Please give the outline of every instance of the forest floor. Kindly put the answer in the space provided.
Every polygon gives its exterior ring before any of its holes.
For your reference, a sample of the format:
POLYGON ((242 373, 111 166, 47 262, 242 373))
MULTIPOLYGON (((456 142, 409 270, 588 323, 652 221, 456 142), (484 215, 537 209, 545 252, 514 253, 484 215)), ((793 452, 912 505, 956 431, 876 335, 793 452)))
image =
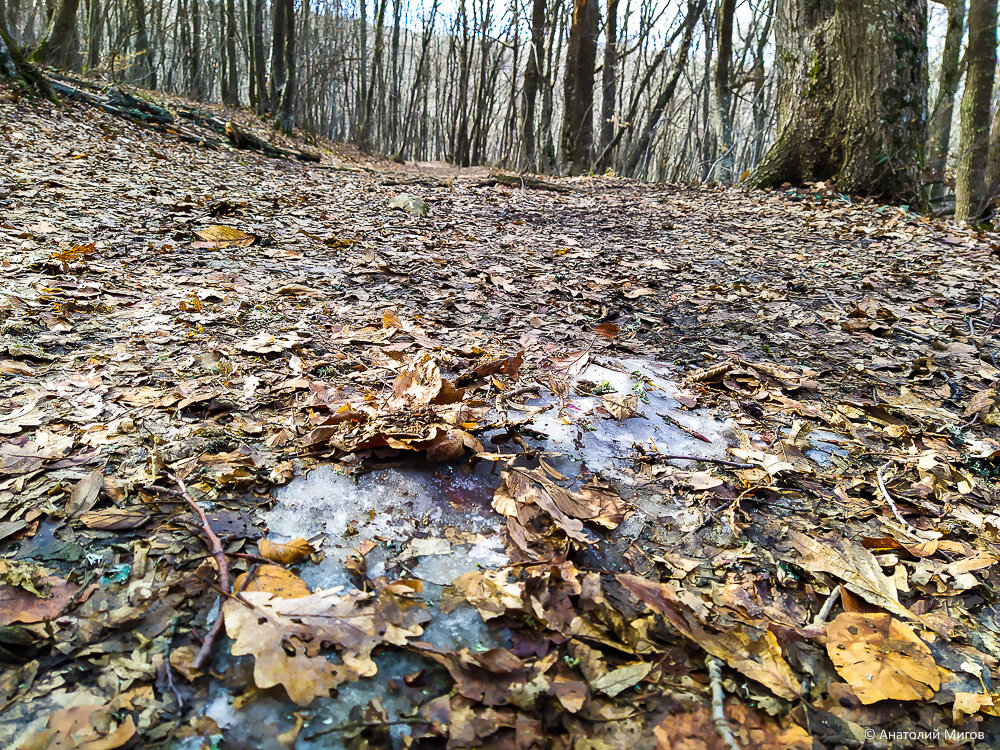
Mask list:
MULTIPOLYGON (((1000 492, 999 239, 889 206, 848 199, 819 186, 766 193, 588 177, 505 186, 488 172, 370 161, 339 145, 310 143, 323 157, 317 165, 190 143, 84 105, 31 102, 0 88, 0 713, 0 747, 384 747, 627 748, 998 747, 1000 739, 1000 492), (195 663, 220 614, 219 632, 206 664, 195 663)), ((276 135, 244 115, 217 112, 274 141, 276 135)))

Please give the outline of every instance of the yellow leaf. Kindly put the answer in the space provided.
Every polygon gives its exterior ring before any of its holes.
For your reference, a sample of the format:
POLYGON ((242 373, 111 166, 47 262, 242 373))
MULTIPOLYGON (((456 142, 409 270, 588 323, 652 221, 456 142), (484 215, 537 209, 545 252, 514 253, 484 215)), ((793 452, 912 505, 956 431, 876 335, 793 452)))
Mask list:
POLYGON ((827 651, 838 672, 849 684, 861 702, 867 705, 883 700, 929 700, 940 687, 940 679, 937 666, 929 649, 908 625, 886 613, 871 614, 844 612, 828 625, 827 651))

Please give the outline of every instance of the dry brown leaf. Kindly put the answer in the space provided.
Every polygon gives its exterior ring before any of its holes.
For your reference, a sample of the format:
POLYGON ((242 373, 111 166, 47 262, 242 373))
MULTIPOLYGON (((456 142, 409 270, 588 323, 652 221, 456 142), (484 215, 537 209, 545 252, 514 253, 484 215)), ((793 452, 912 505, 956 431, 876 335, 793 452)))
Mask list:
POLYGON ((103 469, 98 468, 88 473, 74 486, 65 507, 65 514, 71 517, 89 511, 96 503, 104 482, 103 469))
POLYGON ((929 648, 922 642, 908 625, 884 613, 876 614, 849 613, 844 612, 827 626, 827 650, 839 674, 846 680, 860 700, 866 705, 882 700, 928 700, 940 687, 939 672, 929 648))
POLYGON ((635 394, 622 395, 610 394, 602 397, 604 407, 613 418, 620 421, 634 417, 636 415, 638 407, 638 396, 635 394))
POLYGON ((231 247, 248 247, 252 245, 259 239, 256 235, 250 234, 235 228, 223 225, 213 225, 195 232, 201 241, 192 243, 193 248, 213 249, 231 247))
POLYGON ((371 657, 373 649, 385 643, 402 646, 423 632, 422 624, 429 618, 417 602, 385 592, 374 594, 354 590, 344 595, 324 590, 293 599, 281 599, 263 591, 244 591, 240 600, 229 599, 222 608, 227 634, 234 639, 231 652, 235 656, 254 655, 254 682, 261 689, 282 685, 293 702, 303 706, 324 695, 341 683, 375 675, 378 669, 371 657), (333 646, 340 655, 341 663, 332 662, 322 653, 326 646, 333 646))
POLYGON ((880 565, 870 551, 846 539, 820 541, 794 530, 790 532, 791 542, 802 555, 793 562, 812 572, 825 572, 842 580, 847 588, 871 603, 899 616, 916 621, 921 620, 900 603, 894 580, 883 573, 880 565))
POLYGON ((18 750, 114 750, 123 746, 131 740, 137 731, 133 718, 129 714, 120 723, 106 705, 95 705, 91 704, 60 709, 52 713, 46 724, 46 728, 23 743, 18 750))
POLYGON ((724 631, 716 633, 704 629, 695 615, 681 600, 671 586, 654 582, 637 576, 623 574, 616 577, 624 587, 653 610, 662 614, 682 634, 695 642, 708 653, 724 661, 731 667, 762 684, 780 697, 790 700, 800 697, 801 687, 783 655, 775 637, 769 630, 734 622, 724 631))
POLYGON ((317 550, 305 539, 300 537, 285 543, 276 543, 265 538, 258 541, 258 550, 261 556, 273 562, 283 565, 290 565, 307 557, 317 550))

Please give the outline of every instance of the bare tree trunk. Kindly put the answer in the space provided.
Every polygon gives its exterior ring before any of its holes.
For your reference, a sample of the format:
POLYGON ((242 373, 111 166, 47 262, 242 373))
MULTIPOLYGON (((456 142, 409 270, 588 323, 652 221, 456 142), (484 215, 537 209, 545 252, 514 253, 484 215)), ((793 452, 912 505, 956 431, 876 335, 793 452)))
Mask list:
POLYGON ((136 35, 135 39, 136 51, 135 63, 133 67, 133 79, 145 88, 156 88, 156 82, 155 68, 152 60, 146 18, 146 10, 144 0, 132 0, 133 10, 136 17, 136 35))
POLYGON ((533 0, 532 4, 530 45, 526 57, 523 92, 522 137, 524 148, 525 168, 538 171, 535 140, 535 117, 536 101, 539 85, 542 79, 542 65, 546 15, 546 0, 533 0))
POLYGON ((32 54, 32 61, 52 65, 59 68, 76 68, 73 51, 73 39, 79 0, 59 0, 53 12, 41 42, 32 54))
POLYGON ((204 81, 201 70, 202 32, 202 20, 199 0, 189 0, 190 5, 192 36, 190 56, 187 62, 187 85, 190 96, 197 100, 205 98, 204 81))
POLYGON ((930 197, 932 201, 940 201, 945 195, 945 172, 950 148, 955 99, 960 78, 960 58, 966 11, 965 0, 948 0, 948 22, 938 84, 938 93, 928 128, 927 152, 927 165, 923 179, 931 185, 930 197))
POLYGON ((589 165, 593 143, 593 119, 594 83, 599 19, 598 0, 574 0, 573 16, 566 56, 566 68, 564 86, 564 113, 561 142, 561 152, 564 171, 569 174, 580 174, 589 165))
POLYGON ((224 104, 234 107, 239 107, 239 80, 237 70, 237 39, 238 33, 235 6, 235 0, 225 0, 224 24, 225 42, 225 71, 223 77, 222 96, 224 104))
POLYGON ((103 26, 101 14, 101 5, 99 0, 89 0, 88 7, 87 28, 88 26, 87 53, 87 58, 86 65, 89 71, 98 68, 101 60, 100 55, 102 40, 102 34, 103 26))
POLYGON ((293 0, 280 0, 284 10, 284 23, 286 27, 283 61, 286 73, 284 89, 281 93, 280 110, 280 127, 286 134, 291 134, 294 124, 294 108, 297 82, 296 75, 296 38, 297 34, 294 5, 293 0))
POLYGON ((960 108, 961 128, 957 170, 955 220, 978 221, 987 209, 986 177, 989 142, 990 106, 997 60, 997 0, 973 0, 969 10, 969 36, 967 56, 968 62, 965 88, 960 108))
POLYGON ((606 37, 602 75, 602 100, 600 133, 598 149, 598 159, 595 165, 596 171, 603 172, 609 167, 610 155, 608 147, 614 137, 615 127, 615 107, 617 95, 617 76, 618 54, 617 21, 619 0, 608 0, 608 6, 606 24, 606 37))
POLYGON ((926 54, 927 0, 782 0, 779 5, 776 55, 779 80, 778 105, 778 139, 748 180, 752 186, 780 185, 785 182, 832 181, 842 192, 911 200, 918 196, 921 152, 925 144, 926 54))
POLYGON ((269 86, 270 109, 273 113, 278 111, 281 96, 287 82, 287 70, 285 66, 285 51, 286 41, 289 30, 286 23, 285 0, 276 0, 273 4, 272 40, 271 59, 271 72, 269 86))
POLYGON ((732 56, 732 34, 736 0, 720 0, 717 12, 717 55, 713 83, 713 122, 716 139, 717 166, 715 170, 716 180, 724 184, 730 184, 733 180, 733 155, 731 107, 731 95, 730 68, 732 56))

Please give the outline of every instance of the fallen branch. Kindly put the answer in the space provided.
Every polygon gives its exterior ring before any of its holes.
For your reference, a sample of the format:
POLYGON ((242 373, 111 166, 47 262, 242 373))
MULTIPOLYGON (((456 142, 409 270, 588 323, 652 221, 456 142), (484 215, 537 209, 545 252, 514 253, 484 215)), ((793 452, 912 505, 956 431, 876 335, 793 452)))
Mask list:
POLYGON ((272 157, 283 157, 292 158, 306 162, 320 162, 320 155, 308 152, 288 150, 275 146, 240 128, 230 121, 224 121, 207 113, 195 110, 182 108, 177 110, 178 116, 208 128, 226 137, 233 147, 243 150, 253 150, 272 157))
POLYGON ((616 456, 616 458, 621 458, 646 463, 652 463, 663 462, 671 460, 682 460, 711 463, 732 468, 747 469, 755 468, 755 464, 737 462, 721 459, 699 456, 653 453, 634 456, 616 456))
POLYGON ((717 657, 709 655, 705 658, 709 674, 712 693, 712 717, 713 723, 725 750, 740 750, 733 735, 724 711, 724 692, 722 683, 721 662, 717 657))
POLYGON ((489 187, 499 185, 513 188, 526 189, 533 189, 564 194, 571 194, 579 191, 572 188, 525 175, 519 175, 497 172, 476 183, 476 187, 489 187))
POLYGON ((224 625, 222 607, 225 598, 232 589, 229 568, 226 560, 225 551, 219 538, 212 529, 204 511, 194 500, 190 495, 184 482, 177 476, 168 473, 169 478, 177 484, 184 499, 197 515, 201 524, 201 532, 207 547, 215 560, 218 569, 219 589, 226 594, 219 597, 219 611, 216 620, 211 629, 206 635, 203 642, 192 663, 194 669, 203 669, 211 655, 215 643, 224 625))

